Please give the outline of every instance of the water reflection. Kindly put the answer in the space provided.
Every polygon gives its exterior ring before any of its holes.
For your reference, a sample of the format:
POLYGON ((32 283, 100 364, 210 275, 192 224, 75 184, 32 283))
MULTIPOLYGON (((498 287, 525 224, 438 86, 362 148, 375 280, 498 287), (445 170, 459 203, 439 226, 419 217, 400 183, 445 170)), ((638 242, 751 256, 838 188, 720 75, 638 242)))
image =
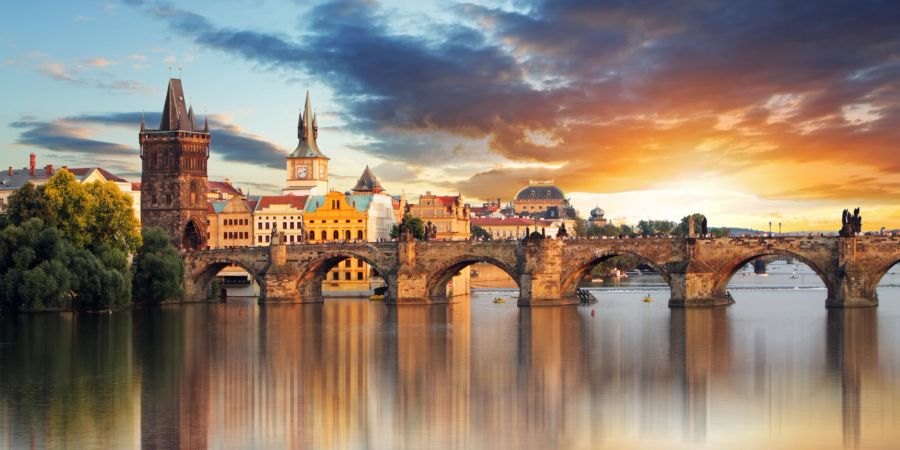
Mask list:
POLYGON ((331 301, 317 305, 256 305, 253 301, 186 306, 89 316, 39 315, 3 322, 0 334, 0 447, 215 448, 570 448, 680 446, 721 447, 735 442, 748 447, 887 446, 900 436, 895 426, 900 404, 900 354, 893 344, 900 336, 896 327, 878 325, 898 322, 900 308, 884 301, 878 309, 824 310, 815 293, 759 294, 729 308, 669 310, 663 303, 641 303, 642 292, 609 294, 592 307, 530 308, 493 304, 489 293, 449 305, 392 307, 367 301, 331 301))

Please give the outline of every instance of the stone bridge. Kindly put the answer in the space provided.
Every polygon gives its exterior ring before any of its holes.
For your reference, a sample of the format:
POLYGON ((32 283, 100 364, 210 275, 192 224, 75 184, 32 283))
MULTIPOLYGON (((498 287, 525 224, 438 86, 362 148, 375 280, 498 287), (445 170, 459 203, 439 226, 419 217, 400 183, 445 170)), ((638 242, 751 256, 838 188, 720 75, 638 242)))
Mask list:
POLYGON ((774 256, 789 257, 803 262, 818 274, 827 288, 826 307, 876 306, 878 302, 876 288, 881 278, 900 258, 900 237, 889 236, 843 237, 664 238, 628 239, 532 239, 520 241, 434 241, 297 244, 285 245, 276 238, 272 246, 197 251, 186 253, 186 292, 190 298, 207 298, 212 280, 221 269, 231 264, 244 268, 260 285, 262 302, 322 302, 321 284, 328 271, 344 259, 354 257, 367 262, 387 283, 386 303, 446 303, 446 284, 456 273, 476 262, 493 264, 507 273, 519 285, 519 306, 560 305, 576 303, 577 282, 598 262, 620 255, 634 256, 657 269, 671 289, 669 305, 679 307, 725 305, 733 302, 725 289, 733 274, 749 261, 759 257, 774 256))

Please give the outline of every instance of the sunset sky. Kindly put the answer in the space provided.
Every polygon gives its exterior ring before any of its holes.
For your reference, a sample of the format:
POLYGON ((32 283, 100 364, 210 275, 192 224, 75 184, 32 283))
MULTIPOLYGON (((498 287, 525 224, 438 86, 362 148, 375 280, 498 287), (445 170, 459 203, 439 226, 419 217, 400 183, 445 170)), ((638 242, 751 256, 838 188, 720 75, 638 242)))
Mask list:
POLYGON ((572 1, 564 0, 491 2, 219 0, 215 2, 93 1, 37 1, 5 4, 0 29, 0 82, 3 92, 0 114, 0 165, 22 168, 33 151, 40 165, 103 166, 132 180, 140 180, 137 134, 142 114, 151 126, 158 124, 168 76, 180 76, 198 116, 208 116, 213 129, 210 179, 229 178, 253 194, 276 193, 284 183, 284 156, 296 146, 297 115, 308 88, 320 119, 319 147, 331 158, 332 188, 348 190, 368 163, 391 193, 460 192, 473 202, 499 197, 507 201, 531 178, 554 178, 584 216, 597 204, 617 223, 706 213, 712 226, 768 228, 768 222, 782 222, 785 230, 838 230, 842 208, 862 207, 864 231, 900 227, 900 5, 895 1, 572 1))

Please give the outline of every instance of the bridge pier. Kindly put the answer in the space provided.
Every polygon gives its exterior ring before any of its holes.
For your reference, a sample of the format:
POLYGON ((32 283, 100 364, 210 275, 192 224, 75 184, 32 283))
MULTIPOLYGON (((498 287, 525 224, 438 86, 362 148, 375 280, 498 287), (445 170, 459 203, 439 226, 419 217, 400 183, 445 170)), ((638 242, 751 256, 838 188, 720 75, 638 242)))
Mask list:
POLYGON ((548 306, 575 305, 579 303, 577 297, 565 295, 562 288, 562 257, 564 241, 553 239, 526 239, 523 243, 523 250, 524 260, 522 264, 523 269, 519 279, 520 292, 518 302, 518 306, 548 306))
POLYGON ((867 271, 855 267, 845 268, 838 275, 836 281, 836 287, 828 289, 829 294, 825 304, 827 308, 845 308, 868 307, 877 306, 879 303, 875 284, 871 274, 867 271))
POLYGON ((670 281, 671 295, 668 305, 672 307, 699 307, 722 306, 733 304, 734 300, 727 293, 724 288, 724 284, 715 273, 707 271, 701 272, 684 271, 680 273, 678 272, 670 273, 670 281))
POLYGON ((300 298, 297 285, 299 276, 297 269, 287 261, 287 247, 283 242, 283 234, 273 236, 269 249, 269 266, 263 276, 264 282, 259 298, 258 303, 275 303, 298 302, 300 298))

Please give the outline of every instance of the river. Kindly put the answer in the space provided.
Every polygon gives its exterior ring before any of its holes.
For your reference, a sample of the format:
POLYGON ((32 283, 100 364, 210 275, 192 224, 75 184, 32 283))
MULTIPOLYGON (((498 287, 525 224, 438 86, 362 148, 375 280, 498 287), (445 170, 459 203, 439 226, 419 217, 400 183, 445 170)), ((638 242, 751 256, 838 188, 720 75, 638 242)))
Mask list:
POLYGON ((881 282, 879 308, 826 311, 824 287, 806 267, 775 262, 766 277, 737 273, 729 288, 738 303, 714 309, 668 309, 663 282, 655 275, 632 276, 618 284, 592 287, 600 302, 585 307, 517 308, 514 290, 481 290, 451 305, 391 307, 361 299, 328 299, 324 304, 258 306, 252 298, 231 298, 227 304, 195 304, 99 314, 35 314, 0 321, 0 448, 236 448, 465 449, 640 448, 892 448, 900 439, 900 276, 895 269, 881 282), (505 305, 491 302, 495 297, 510 299, 505 305), (655 301, 641 302, 648 293, 655 301))

